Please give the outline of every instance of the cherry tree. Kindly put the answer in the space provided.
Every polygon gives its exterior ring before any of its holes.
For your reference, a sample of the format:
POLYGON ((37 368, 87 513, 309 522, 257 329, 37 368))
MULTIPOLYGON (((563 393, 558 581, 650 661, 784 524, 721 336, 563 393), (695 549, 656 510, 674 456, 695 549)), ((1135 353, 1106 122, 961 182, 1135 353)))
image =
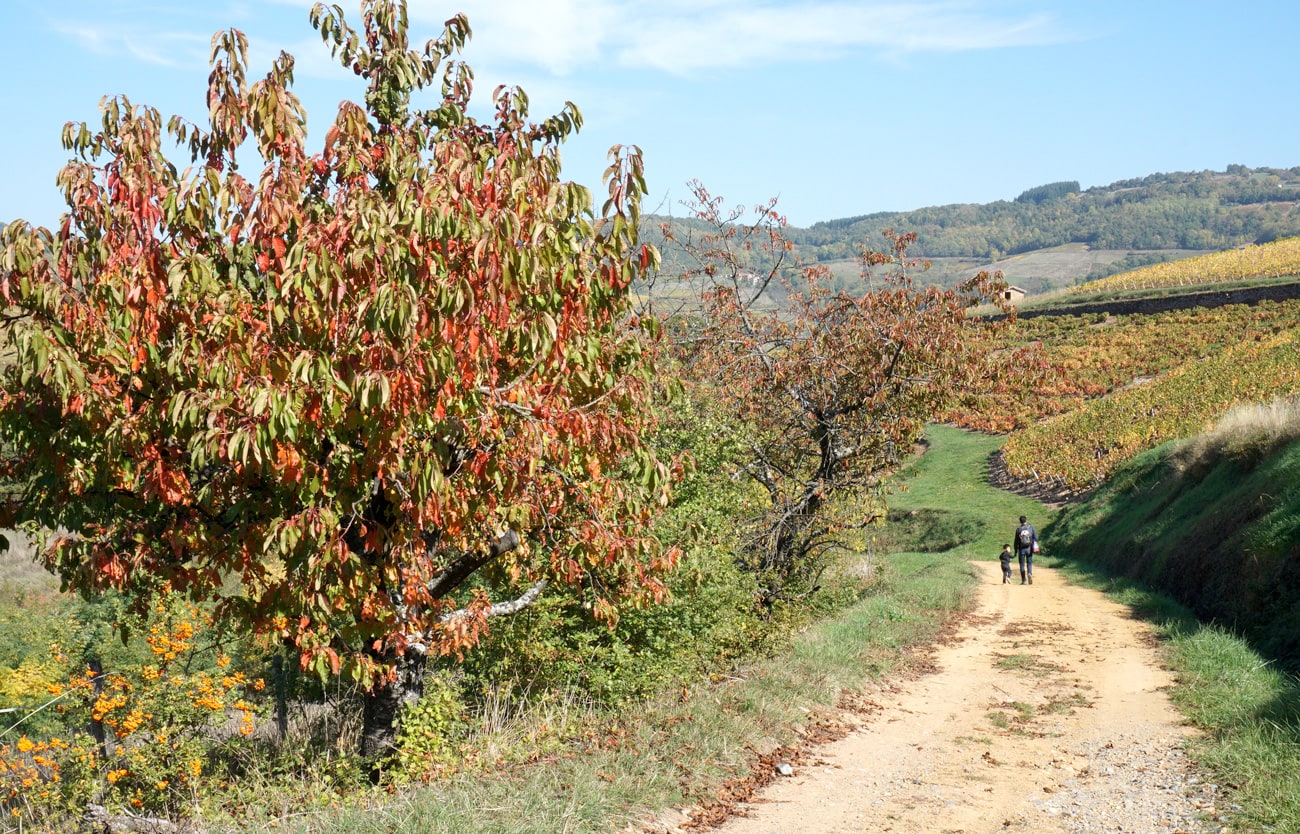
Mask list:
POLYGON ((649 451, 652 322, 638 322, 629 305, 628 285, 659 257, 636 237, 644 182, 639 150, 615 147, 607 173, 608 197, 598 215, 587 189, 561 178, 559 146, 582 125, 576 106, 534 123, 523 90, 499 87, 483 122, 471 116, 472 71, 456 57, 471 35, 464 16, 451 17, 439 38, 412 46, 404 1, 364 0, 357 30, 336 6, 316 5, 310 19, 332 54, 367 84, 363 103, 343 102, 314 152, 307 147, 306 113, 292 90, 294 59, 283 52, 259 80, 249 76, 246 38, 234 29, 214 36, 205 126, 170 118, 121 96, 104 99, 99 124, 68 124, 63 141, 74 157, 58 176, 69 209, 55 231, 16 221, 0 232, 0 297, 4 301, 0 457, 9 491, 0 522, 39 534, 46 563, 68 587, 89 594, 113 588, 142 603, 165 588, 214 604, 218 618, 297 651, 304 669, 352 677, 369 686, 362 753, 377 756, 391 744, 402 701, 418 694, 423 659, 470 651, 496 617, 524 608, 553 582, 579 590, 599 617, 614 619, 619 605, 655 601, 674 557, 647 535, 648 523, 667 498, 670 470, 649 451), (412 99, 427 88, 440 92, 425 109, 412 99))

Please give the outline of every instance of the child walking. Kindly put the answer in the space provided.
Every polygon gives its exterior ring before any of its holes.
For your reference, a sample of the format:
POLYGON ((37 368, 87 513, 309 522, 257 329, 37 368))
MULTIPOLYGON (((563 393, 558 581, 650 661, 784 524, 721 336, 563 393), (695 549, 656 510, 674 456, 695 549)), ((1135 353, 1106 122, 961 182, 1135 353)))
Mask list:
POLYGON ((1012 574, 1011 561, 1014 555, 1010 544, 1005 544, 1000 556, 1003 579, 1003 584, 1011 584, 1012 574))

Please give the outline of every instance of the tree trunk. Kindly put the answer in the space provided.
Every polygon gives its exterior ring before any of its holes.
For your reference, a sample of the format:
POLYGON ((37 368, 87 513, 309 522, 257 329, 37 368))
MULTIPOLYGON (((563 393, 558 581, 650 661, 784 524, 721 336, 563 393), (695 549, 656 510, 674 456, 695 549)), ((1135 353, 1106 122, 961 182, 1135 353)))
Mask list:
POLYGON ((412 653, 397 659, 395 680, 375 685, 366 694, 364 699, 361 756, 372 764, 371 779, 377 779, 382 772, 386 759, 395 751, 396 741, 402 709, 406 705, 418 702, 423 693, 425 657, 412 653))
POLYGON ((283 743, 288 735, 288 684, 283 655, 277 654, 272 658, 273 672, 273 684, 275 708, 274 716, 278 740, 283 743))

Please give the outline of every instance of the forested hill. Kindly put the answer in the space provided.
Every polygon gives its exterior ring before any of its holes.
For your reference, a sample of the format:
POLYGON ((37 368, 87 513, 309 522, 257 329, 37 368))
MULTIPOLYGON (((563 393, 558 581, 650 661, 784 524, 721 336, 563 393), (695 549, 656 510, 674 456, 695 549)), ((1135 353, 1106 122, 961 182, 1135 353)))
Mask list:
POLYGON ((956 204, 899 212, 885 212, 821 222, 808 228, 787 230, 804 260, 831 261, 852 257, 863 240, 877 240, 885 228, 918 233, 914 255, 930 258, 951 257, 994 261, 1011 255, 1073 243, 1082 243, 1099 250, 1219 250, 1300 234, 1300 169, 1254 168, 1231 164, 1226 170, 1157 174, 1080 191, 1078 182, 1052 183, 1026 191, 1013 200, 981 204, 956 204))
MULTIPOLYGON (((1300 235, 1300 168, 1254 168, 1231 164, 1226 170, 1159 174, 1081 190, 1078 182, 1056 182, 1030 189, 1013 199, 984 204, 956 204, 843 218, 785 230, 803 262, 843 263, 848 272, 863 242, 882 245, 881 232, 888 229, 919 234, 911 255, 935 260, 935 277, 941 280, 986 266, 1007 270, 1009 279, 1034 291, 1099 277, 1164 260, 1300 235), (1003 259, 1058 247, 1071 249, 1071 255, 1057 251, 1047 265, 1008 262, 1003 259)), ((660 244, 659 224, 667 218, 646 216, 643 226, 644 239, 660 244)), ((664 253, 664 272, 672 273, 684 265, 670 246, 664 253)), ((676 217, 670 222, 683 234, 698 224, 676 217)))

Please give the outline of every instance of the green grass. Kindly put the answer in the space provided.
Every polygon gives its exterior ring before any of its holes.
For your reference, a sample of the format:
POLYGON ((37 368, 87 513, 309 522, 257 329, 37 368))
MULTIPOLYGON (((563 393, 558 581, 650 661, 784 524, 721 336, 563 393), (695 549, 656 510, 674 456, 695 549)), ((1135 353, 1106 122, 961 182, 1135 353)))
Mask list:
MULTIPOLYGON (((985 478, 989 457, 1004 443, 1005 437, 972 433, 948 426, 931 426, 926 434, 929 451, 912 462, 900 476, 904 490, 891 496, 890 505, 899 516, 936 512, 950 517, 954 525, 970 531, 963 542, 947 552, 947 556, 965 559, 996 560, 1004 544, 1009 543, 1021 515, 1026 515, 1042 537, 1045 529, 1056 518, 1056 512, 1037 501, 990 486, 985 478)), ((1050 543, 1045 540, 1042 558, 1044 564, 1053 565, 1050 543)))
POLYGON ((1016 672, 1035 677, 1041 677, 1062 671, 1062 667, 1035 655, 1016 654, 1007 656, 1000 656, 995 663, 995 668, 1006 671, 1016 672))

